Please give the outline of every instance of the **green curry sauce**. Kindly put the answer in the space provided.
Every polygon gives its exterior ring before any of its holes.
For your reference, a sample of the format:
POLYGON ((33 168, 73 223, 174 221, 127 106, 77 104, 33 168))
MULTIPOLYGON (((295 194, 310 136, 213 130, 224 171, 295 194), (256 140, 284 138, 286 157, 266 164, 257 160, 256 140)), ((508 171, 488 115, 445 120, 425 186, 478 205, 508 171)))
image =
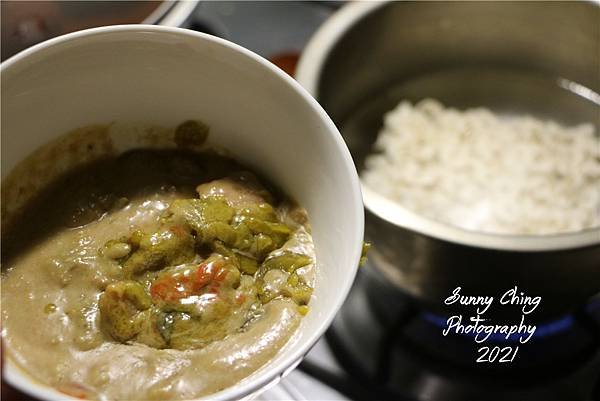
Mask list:
POLYGON ((66 173, 42 191, 20 211, 13 225, 3 228, 2 255, 2 321, 6 352, 34 377, 68 394, 90 399, 189 399, 209 394, 237 383, 269 361, 286 344, 308 310, 314 278, 314 251, 306 212, 248 169, 231 158, 210 150, 187 150, 204 142, 209 129, 201 123, 186 122, 173 131, 177 149, 141 149, 99 159, 66 173), (38 330, 30 331, 30 321, 37 321, 38 330))
POLYGON ((293 230, 278 217, 270 193, 260 188, 255 177, 246 172, 198 186, 200 198, 174 200, 162 215, 160 229, 147 233, 137 230, 129 236, 107 242, 100 252, 117 260, 122 270, 123 280, 110 284, 100 296, 99 305, 103 325, 113 338, 122 342, 133 340, 158 348, 198 348, 238 330, 250 321, 257 308, 277 297, 289 297, 300 306, 308 304, 313 289, 308 284, 299 280, 294 271, 313 262, 310 256, 287 251, 276 252, 288 241, 293 230), (264 280, 265 274, 271 270, 279 270, 289 274, 285 285, 273 292, 264 280), (253 188, 252 196, 231 203, 224 194, 224 187, 239 187, 238 192, 253 188))

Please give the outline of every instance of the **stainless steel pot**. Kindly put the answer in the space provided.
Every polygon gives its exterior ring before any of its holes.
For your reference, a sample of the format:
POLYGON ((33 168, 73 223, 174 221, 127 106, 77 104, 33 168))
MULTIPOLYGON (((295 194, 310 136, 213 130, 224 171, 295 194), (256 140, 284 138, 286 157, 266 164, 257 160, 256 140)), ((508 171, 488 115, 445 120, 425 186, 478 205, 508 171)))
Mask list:
MULTIPOLYGON (((302 55, 296 77, 318 100, 338 125, 360 170, 382 124, 382 115, 403 99, 415 101, 427 97, 437 98, 447 105, 458 107, 485 106, 499 113, 527 113, 568 123, 590 121, 600 126, 600 8, 597 2, 558 3, 512 2, 395 2, 389 3, 357 2, 344 7, 317 32, 302 55)), ((417 297, 435 310, 448 312, 442 302, 458 286, 465 295, 500 295, 515 286, 526 294, 543 297, 535 318, 547 319, 577 308, 600 290, 600 228, 575 233, 540 236, 518 236, 494 235, 468 231, 425 219, 363 187, 367 221, 366 237, 375 244, 369 259, 392 283, 417 297)))

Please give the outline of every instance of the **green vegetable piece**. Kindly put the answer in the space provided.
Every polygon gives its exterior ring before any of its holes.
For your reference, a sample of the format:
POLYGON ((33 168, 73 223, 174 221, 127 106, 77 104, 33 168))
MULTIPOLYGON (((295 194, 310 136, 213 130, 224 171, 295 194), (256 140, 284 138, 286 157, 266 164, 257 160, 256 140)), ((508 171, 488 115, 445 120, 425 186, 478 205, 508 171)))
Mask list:
POLYGON ((265 304, 278 297, 286 297, 292 299, 297 305, 306 305, 310 300, 313 290, 309 285, 302 281, 300 279, 296 273, 291 273, 288 277, 286 285, 282 287, 277 291, 270 290, 266 285, 262 277, 257 278, 256 284, 257 286, 257 292, 262 303, 265 304))
POLYGON ((215 241, 214 244, 214 252, 228 258, 232 261, 237 262, 237 258, 234 256, 236 256, 233 250, 226 246, 220 241, 215 241))
POLYGON ((250 275, 254 275, 259 268, 257 260, 241 254, 239 253, 235 253, 240 267, 240 271, 246 274, 250 275))
POLYGON ((293 274, 290 274, 287 280, 287 284, 291 286, 297 286, 300 282, 299 276, 295 273, 291 273, 293 274))
POLYGON ((298 306, 298 312, 303 316, 305 316, 309 311, 309 307, 306 305, 302 305, 298 306))
POLYGON ((255 255, 262 260, 272 251, 276 249, 277 247, 275 243, 272 238, 266 235, 262 234, 257 234, 253 239, 253 241, 249 248, 249 252, 255 255))
POLYGON ((291 229, 284 224, 266 221, 253 218, 248 218, 243 221, 248 227, 252 233, 257 235, 261 234, 269 236, 273 241, 275 243, 275 247, 278 248, 282 246, 288 239, 291 233, 291 229))
POLYGON ((243 208, 238 211, 238 215, 240 219, 249 218, 254 218, 254 219, 272 222, 277 222, 278 220, 277 214, 274 208, 271 204, 264 202, 252 205, 253 204, 246 204, 243 208))
POLYGON ((242 222, 233 227, 236 235, 236 238, 234 242, 231 246, 240 250, 248 250, 252 246, 253 240, 253 235, 252 233, 246 224, 242 222))
POLYGON ((137 232, 133 235, 131 241, 137 248, 125 261, 123 265, 123 270, 126 278, 130 278, 137 274, 147 270, 156 270, 169 265, 176 265, 190 261, 195 257, 194 248, 194 238, 187 227, 180 225, 174 225, 170 227, 165 227, 153 234, 141 234, 137 232))
POLYGON ((305 305, 309 302, 312 295, 313 289, 305 283, 300 283, 295 286, 287 286, 284 292, 284 295, 287 295, 299 305, 305 305))
POLYGON ((201 242, 205 243, 210 244, 217 240, 227 244, 234 244, 237 238, 236 232, 231 226, 227 224, 222 222, 217 221, 206 224, 206 225, 203 231, 198 233, 198 238, 201 238, 201 242))
POLYGON ((231 207, 228 204, 224 198, 219 196, 215 196, 213 197, 206 197, 200 200, 203 210, 202 209, 203 217, 205 222, 220 222, 229 223, 235 214, 235 210, 231 207))
POLYGON ((363 242, 362 251, 359 263, 359 267, 362 267, 366 262, 367 258, 367 254, 370 248, 371 248, 371 244, 367 242, 363 242))
POLYGON ((312 258, 306 255, 285 251, 279 255, 271 257, 264 261, 261 268, 264 272, 268 271, 272 269, 279 269, 289 273, 292 273, 299 268, 307 265, 312 263, 312 258))
POLYGON ((104 328, 113 338, 121 342, 128 341, 137 335, 142 329, 147 316, 141 313, 151 307, 151 300, 141 284, 135 281, 127 280, 111 284, 106 289, 101 295, 99 299, 99 308, 101 316, 101 320, 104 328))
POLYGON ((280 247, 288 240, 291 233, 290 228, 278 221, 277 216, 271 205, 265 203, 236 210, 230 206, 221 195, 210 195, 199 199, 177 200, 172 203, 165 220, 188 225, 197 233, 196 240, 200 245, 208 245, 211 249, 216 250, 215 242, 218 241, 226 247, 231 248, 248 257, 238 257, 243 270, 247 272, 255 272, 257 267, 253 266, 259 263, 272 251, 280 247), (249 259, 256 259, 256 263, 249 259))
POLYGON ((275 213, 270 205, 264 204, 268 206, 250 209, 246 208, 240 211, 234 219, 236 237, 236 241, 231 245, 235 248, 251 255, 261 262, 269 253, 283 245, 289 238, 291 234, 291 229, 284 224, 279 222, 275 213), (261 213, 253 213, 259 211, 261 213))
POLYGON ((204 144, 209 134, 209 127, 204 123, 197 121, 190 120, 181 124, 175 129, 174 140, 177 146, 183 148, 198 147, 204 144))
POLYGON ((241 253, 233 249, 227 248, 222 242, 216 241, 214 245, 214 251, 236 262, 237 268, 243 273, 250 275, 254 275, 259 268, 259 264, 257 260, 241 253))

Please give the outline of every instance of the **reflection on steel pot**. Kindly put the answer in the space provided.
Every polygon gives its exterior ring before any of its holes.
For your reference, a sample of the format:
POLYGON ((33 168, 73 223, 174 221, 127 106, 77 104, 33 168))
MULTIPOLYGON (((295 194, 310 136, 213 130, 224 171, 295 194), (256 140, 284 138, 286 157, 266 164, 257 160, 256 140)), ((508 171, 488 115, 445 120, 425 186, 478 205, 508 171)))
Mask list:
MULTIPOLYGON (((484 106, 499 114, 518 113, 553 119, 566 124, 585 122, 599 123, 600 81, 598 75, 600 64, 598 25, 600 7, 595 2, 563 3, 439 3, 433 4, 416 2, 364 3, 346 5, 318 31, 303 54, 296 77, 321 103, 339 127, 360 171, 382 124, 382 115, 403 99, 414 101, 432 96, 448 106, 463 108, 484 106)), ((492 235, 464 230, 424 218, 362 186, 367 213, 367 237, 375 243, 369 259, 390 281, 417 297, 431 308, 442 311, 443 301, 459 285, 463 294, 499 296, 516 285, 529 295, 541 295, 542 301, 533 318, 543 320, 577 308, 600 290, 600 227, 575 233, 539 236, 492 235)))

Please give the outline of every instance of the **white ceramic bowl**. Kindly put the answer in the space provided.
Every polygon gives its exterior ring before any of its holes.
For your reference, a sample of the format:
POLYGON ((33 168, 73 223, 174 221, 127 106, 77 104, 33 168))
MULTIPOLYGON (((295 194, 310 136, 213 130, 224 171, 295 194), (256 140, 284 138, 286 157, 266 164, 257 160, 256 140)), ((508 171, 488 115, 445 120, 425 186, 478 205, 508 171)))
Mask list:
MULTIPOLYGON (((354 278, 360 255, 363 235, 363 208, 357 174, 349 153, 336 127, 315 100, 291 78, 264 59, 241 47, 221 39, 187 30, 146 25, 104 27, 73 33, 50 40, 23 51, 1 65, 2 137, 1 162, 3 180, 17 164, 38 147, 74 128, 96 123, 123 122, 140 122, 170 127, 190 118, 202 119, 211 126, 210 142, 228 149, 240 160, 261 172, 307 209, 311 221, 318 262, 318 273, 311 309, 294 338, 270 363, 237 385, 210 396, 211 400, 241 399, 276 381, 295 366, 324 332, 344 300, 354 278)), ((56 400, 69 397, 35 381, 8 359, 5 363, 5 378, 10 384, 39 399, 56 400)))

